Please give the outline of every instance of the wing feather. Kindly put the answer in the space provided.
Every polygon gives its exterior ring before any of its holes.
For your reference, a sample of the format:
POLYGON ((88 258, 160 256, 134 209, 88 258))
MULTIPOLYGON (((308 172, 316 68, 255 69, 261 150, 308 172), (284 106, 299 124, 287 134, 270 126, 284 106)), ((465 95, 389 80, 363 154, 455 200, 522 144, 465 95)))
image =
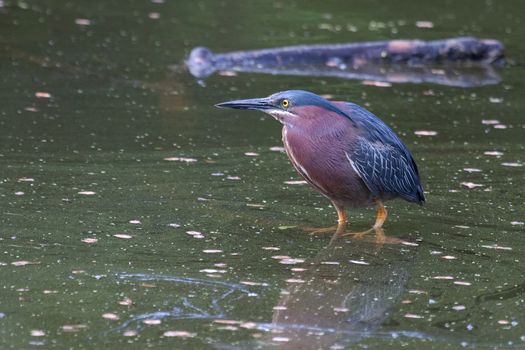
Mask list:
POLYGON ((359 136, 346 155, 352 166, 373 194, 379 197, 386 195, 399 196, 409 201, 420 203, 425 201, 417 167, 409 150, 391 129, 378 118, 368 111, 352 103, 345 103, 346 108, 342 110, 350 115, 353 122, 364 131, 364 136, 359 136))

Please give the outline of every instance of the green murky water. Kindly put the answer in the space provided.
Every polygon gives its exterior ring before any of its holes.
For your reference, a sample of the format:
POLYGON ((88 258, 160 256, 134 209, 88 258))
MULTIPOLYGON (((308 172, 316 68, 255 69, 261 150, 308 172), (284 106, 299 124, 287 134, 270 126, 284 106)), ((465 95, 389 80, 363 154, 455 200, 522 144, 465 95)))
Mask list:
MULTIPOLYGON (((172 348, 267 349, 352 348, 388 349, 525 348, 525 278, 523 256, 525 249, 525 137, 523 90, 523 5, 520 1, 492 2, 470 1, 420 4, 404 1, 393 4, 366 1, 333 3, 315 2, 171 2, 130 1, 115 3, 0 1, 0 146, 0 348, 172 348), (291 88, 302 88, 365 105, 400 133, 418 160, 429 204, 422 208, 392 201, 385 234, 417 244, 376 244, 374 239, 352 240, 308 235, 300 227, 333 225, 336 216, 328 201, 308 187, 284 183, 298 179, 284 154, 270 148, 281 145, 279 124, 261 114, 214 109, 212 104, 230 99, 261 96, 291 88), (240 74, 236 76, 214 75, 201 84, 182 68, 182 60, 194 46, 205 45, 218 52, 295 44, 410 38, 435 39, 462 35, 497 38, 505 43, 512 65, 498 71, 504 81, 497 85, 467 89, 426 84, 379 87, 341 79, 240 74), (433 21, 434 29, 416 28, 416 20, 433 21), (436 136, 416 136, 422 130, 438 132, 436 136)), ((373 208, 352 211, 351 228, 364 229, 373 222, 373 208)))

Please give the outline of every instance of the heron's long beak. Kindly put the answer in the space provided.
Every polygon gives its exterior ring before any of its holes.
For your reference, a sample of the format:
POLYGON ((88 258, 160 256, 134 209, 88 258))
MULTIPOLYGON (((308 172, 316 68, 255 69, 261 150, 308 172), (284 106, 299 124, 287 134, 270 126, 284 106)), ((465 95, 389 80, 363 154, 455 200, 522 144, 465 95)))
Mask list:
POLYGON ((254 98, 256 99, 251 99, 237 100, 220 103, 215 105, 216 107, 223 108, 244 109, 259 110, 263 111, 271 109, 275 109, 277 107, 267 98, 254 98))

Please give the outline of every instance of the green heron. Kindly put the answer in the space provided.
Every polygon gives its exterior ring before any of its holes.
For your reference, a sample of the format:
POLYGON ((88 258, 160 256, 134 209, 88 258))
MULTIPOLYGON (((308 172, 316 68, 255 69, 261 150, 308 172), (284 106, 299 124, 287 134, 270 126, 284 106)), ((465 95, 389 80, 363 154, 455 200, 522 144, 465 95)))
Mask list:
POLYGON ((374 229, 380 229, 388 216, 383 202, 395 198, 401 198, 409 202, 423 204, 425 200, 416 164, 409 150, 396 134, 382 121, 369 111, 353 103, 327 100, 313 93, 299 90, 291 90, 276 93, 268 97, 231 101, 217 104, 216 107, 257 110, 269 114, 283 124, 282 137, 286 152, 294 167, 305 180, 322 194, 331 200, 338 214, 338 222, 337 233, 342 231, 347 221, 345 207, 355 207, 377 205, 378 209, 374 229))

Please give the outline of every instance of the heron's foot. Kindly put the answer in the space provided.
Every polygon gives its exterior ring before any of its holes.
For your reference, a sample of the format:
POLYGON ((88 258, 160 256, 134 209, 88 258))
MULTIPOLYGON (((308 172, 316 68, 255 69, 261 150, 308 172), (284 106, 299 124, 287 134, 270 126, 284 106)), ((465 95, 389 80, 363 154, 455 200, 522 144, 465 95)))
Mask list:
POLYGON ((355 239, 361 239, 365 238, 365 236, 375 231, 375 229, 373 228, 367 230, 358 232, 347 232, 342 234, 341 236, 346 237, 348 236, 355 239))
POLYGON ((341 236, 348 236, 352 239, 358 239, 370 241, 375 243, 379 245, 388 244, 396 244, 413 245, 417 245, 417 244, 409 242, 400 238, 388 236, 385 234, 383 229, 381 228, 372 227, 371 229, 365 231, 359 232, 351 232, 345 233, 341 236))
POLYGON ((333 226, 329 227, 321 228, 307 227, 303 228, 304 230, 312 235, 323 234, 329 233, 333 233, 337 231, 339 227, 340 226, 333 226))

